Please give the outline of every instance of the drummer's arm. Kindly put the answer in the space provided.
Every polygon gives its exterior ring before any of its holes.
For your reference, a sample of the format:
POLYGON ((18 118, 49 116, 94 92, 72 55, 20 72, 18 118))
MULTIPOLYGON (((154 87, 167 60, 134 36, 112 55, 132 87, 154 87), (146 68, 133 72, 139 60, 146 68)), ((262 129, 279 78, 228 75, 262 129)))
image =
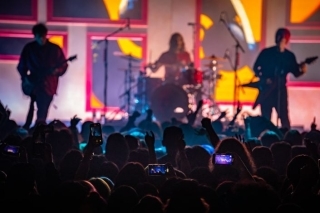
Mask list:
POLYGON ((154 72, 155 72, 163 65, 165 61, 164 55, 163 53, 155 63, 150 63, 148 66, 154 74, 154 72))
POLYGON ((154 74, 158 69, 159 69, 162 64, 157 61, 158 62, 156 62, 152 64, 152 63, 148 65, 148 66, 154 74))

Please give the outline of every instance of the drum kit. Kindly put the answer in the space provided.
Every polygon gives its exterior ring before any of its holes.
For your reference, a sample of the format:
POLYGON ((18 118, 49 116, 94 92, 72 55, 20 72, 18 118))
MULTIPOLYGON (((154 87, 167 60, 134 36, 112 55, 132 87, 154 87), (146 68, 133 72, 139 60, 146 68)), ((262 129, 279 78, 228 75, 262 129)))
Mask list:
POLYGON ((130 55, 115 53, 115 55, 128 61, 128 68, 120 69, 126 72, 124 81, 125 85, 125 90, 118 98, 125 98, 126 105, 121 108, 130 114, 133 111, 138 111, 142 113, 149 109, 152 109, 155 117, 159 122, 169 121, 173 118, 180 120, 184 119, 188 113, 195 111, 198 101, 203 100, 202 117, 210 117, 221 114, 221 112, 214 99, 214 93, 217 80, 221 78, 217 70, 223 66, 219 63, 224 61, 226 59, 212 55, 203 59, 211 62, 204 65, 205 69, 201 70, 194 67, 193 63, 189 64, 189 66, 183 66, 180 70, 180 75, 176 82, 167 82, 161 78, 150 77, 150 67, 154 64, 148 64, 148 66, 132 66, 132 62, 139 62, 141 61, 130 55), (132 74, 134 72, 139 72, 139 75, 135 79, 132 74), (137 92, 134 94, 133 89, 137 92))

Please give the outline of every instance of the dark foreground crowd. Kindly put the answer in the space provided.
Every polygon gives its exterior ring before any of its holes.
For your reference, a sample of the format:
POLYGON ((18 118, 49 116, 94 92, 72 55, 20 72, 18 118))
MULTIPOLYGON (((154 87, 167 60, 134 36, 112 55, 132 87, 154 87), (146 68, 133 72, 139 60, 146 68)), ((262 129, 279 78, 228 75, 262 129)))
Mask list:
MULTIPOLYGON (((302 132, 292 129, 278 129, 266 128, 256 137, 253 133, 257 125, 253 119, 247 118, 243 128, 231 129, 232 123, 226 128, 219 119, 213 122, 207 118, 203 118, 199 126, 195 125, 191 114, 188 118, 190 123, 180 123, 174 119, 159 125, 151 119, 151 109, 146 119, 136 122, 137 113, 130 117, 127 125, 120 129, 106 125, 102 125, 103 144, 99 145, 89 137, 91 120, 79 124, 80 118, 73 117, 69 127, 56 119, 48 124, 38 124, 30 129, 23 129, 10 119, 10 112, 1 105, 0 132, 0 192, 1 212, 90 212, 94 213, 103 212, 136 213, 140 212, 165 213, 175 212, 220 213, 248 212, 261 213, 301 213, 320 212, 320 189, 318 160, 320 152, 320 133, 313 122, 310 131, 302 132), (157 174, 152 173, 150 164, 164 164, 165 170, 157 174), (223 155, 231 156, 231 161, 224 165, 216 160, 223 155), (160 146, 164 147, 165 152, 156 148, 160 146)), ((260 123, 263 127, 268 126, 260 123)))

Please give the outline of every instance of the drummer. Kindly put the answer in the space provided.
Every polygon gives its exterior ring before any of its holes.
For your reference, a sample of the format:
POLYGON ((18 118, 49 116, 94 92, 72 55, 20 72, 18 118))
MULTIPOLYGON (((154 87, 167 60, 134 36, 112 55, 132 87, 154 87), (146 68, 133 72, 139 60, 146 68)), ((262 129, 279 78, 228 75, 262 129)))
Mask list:
POLYGON ((187 69, 191 62, 190 54, 185 50, 185 45, 184 40, 181 34, 179 33, 174 33, 173 35, 172 33, 169 43, 169 48, 166 52, 162 53, 158 60, 153 64, 151 68, 153 72, 158 70, 159 67, 163 65, 165 66, 165 75, 164 79, 165 83, 181 84, 181 82, 179 82, 182 78, 182 70, 187 69))

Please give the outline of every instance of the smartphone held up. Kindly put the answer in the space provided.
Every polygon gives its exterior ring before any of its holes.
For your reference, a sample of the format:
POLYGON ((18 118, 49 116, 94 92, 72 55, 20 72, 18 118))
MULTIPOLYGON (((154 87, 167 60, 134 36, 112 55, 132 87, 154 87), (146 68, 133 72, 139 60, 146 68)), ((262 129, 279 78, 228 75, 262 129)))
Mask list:
POLYGON ((91 124, 90 125, 90 130, 89 141, 94 143, 97 147, 98 146, 102 145, 103 141, 102 136, 102 131, 101 124, 99 123, 93 123, 91 124))
POLYGON ((215 164, 218 165, 232 165, 234 160, 234 156, 233 158, 232 154, 215 154, 215 164))
POLYGON ((148 167, 148 175, 151 176, 160 176, 165 175, 169 173, 169 169, 167 165, 163 164, 149 164, 148 167))
POLYGON ((19 156, 20 154, 20 148, 19 146, 9 145, 8 144, 4 146, 3 150, 3 154, 11 156, 19 156))

